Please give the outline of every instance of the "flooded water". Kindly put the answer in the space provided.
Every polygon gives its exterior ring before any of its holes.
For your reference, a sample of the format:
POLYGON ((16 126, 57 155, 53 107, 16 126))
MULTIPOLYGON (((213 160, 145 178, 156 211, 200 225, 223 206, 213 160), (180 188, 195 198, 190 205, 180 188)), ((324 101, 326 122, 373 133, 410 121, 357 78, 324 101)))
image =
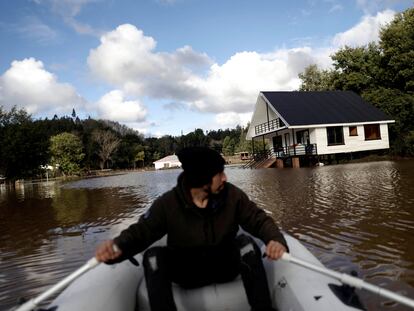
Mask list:
MULTIPOLYGON (((359 276, 372 283, 414 298, 414 161, 378 162, 338 165, 314 168, 245 170, 237 168, 226 168, 229 181, 240 187, 261 207, 270 212, 281 228, 299 239, 328 267, 341 272, 357 271, 359 276)), ((174 186, 180 169, 156 172, 136 172, 123 175, 82 180, 68 183, 53 182, 21 185, 12 190, 0 184, 0 310, 6 310, 15 305, 19 297, 30 298, 40 293, 80 266, 94 254, 94 249, 100 241, 113 237, 139 217, 157 196, 174 186)), ((368 310, 410 310, 395 303, 363 291, 361 297, 368 310)))

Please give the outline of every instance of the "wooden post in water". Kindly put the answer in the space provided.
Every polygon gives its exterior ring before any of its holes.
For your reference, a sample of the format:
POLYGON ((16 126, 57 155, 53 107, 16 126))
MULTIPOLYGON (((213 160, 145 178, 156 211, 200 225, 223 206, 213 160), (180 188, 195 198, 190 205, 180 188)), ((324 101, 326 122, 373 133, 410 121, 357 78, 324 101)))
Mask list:
POLYGON ((292 157, 292 167, 295 168, 300 168, 300 164, 299 157, 292 157))
POLYGON ((284 164, 283 159, 279 158, 277 158, 276 163, 276 167, 279 168, 284 168, 284 164))

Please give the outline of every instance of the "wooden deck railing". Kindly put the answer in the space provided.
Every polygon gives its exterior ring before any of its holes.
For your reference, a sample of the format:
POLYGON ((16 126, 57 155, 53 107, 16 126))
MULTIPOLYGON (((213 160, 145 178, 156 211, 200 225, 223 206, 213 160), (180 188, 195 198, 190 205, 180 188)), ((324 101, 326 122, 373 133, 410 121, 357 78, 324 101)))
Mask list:
POLYGON ((277 148, 274 149, 274 153, 276 156, 281 158, 293 156, 310 155, 317 155, 317 144, 309 144, 305 145, 301 144, 297 144, 289 146, 285 147, 277 148))
POLYGON ((317 155, 317 144, 311 144, 305 145, 299 144, 299 145, 277 148, 272 149, 255 153, 250 161, 249 161, 242 166, 244 168, 255 168, 260 167, 261 164, 271 157, 276 158, 285 158, 297 156, 306 156, 317 155))
POLYGON ((283 122, 278 118, 255 126, 255 134, 257 135, 262 134, 273 131, 285 126, 283 122))

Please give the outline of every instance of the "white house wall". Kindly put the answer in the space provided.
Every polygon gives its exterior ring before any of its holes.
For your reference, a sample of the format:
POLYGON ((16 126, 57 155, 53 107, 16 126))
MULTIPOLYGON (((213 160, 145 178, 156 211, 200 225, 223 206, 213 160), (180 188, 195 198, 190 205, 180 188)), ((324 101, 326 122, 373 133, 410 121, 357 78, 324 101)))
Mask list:
POLYGON ((272 107, 267 108, 267 104, 263 98, 261 97, 263 96, 258 96, 257 102, 256 103, 255 110, 253 114, 251 123, 248 131, 246 137, 249 140, 256 135, 255 132, 255 126, 264 123, 268 121, 267 114, 268 112, 269 114, 269 121, 278 118, 277 114, 275 112, 272 107))
MULTIPOLYGON (((326 127, 316 128, 309 128, 309 138, 311 144, 317 144, 317 153, 320 155, 327 154, 344 153, 373 150, 384 149, 389 149, 388 124, 380 124, 380 131, 381 139, 377 140, 365 140, 364 131, 364 126, 362 125, 357 126, 357 130, 358 136, 349 136, 349 126, 343 126, 344 141, 345 145, 340 145, 328 146, 327 141, 327 134, 326 127)), ((278 132, 278 136, 282 136, 283 147, 286 147, 284 134, 289 133, 289 139, 286 146, 290 146, 296 142, 296 132, 304 130, 303 128, 293 130, 295 137, 292 136, 292 129, 289 129, 278 132)), ((273 147, 273 140, 269 139, 271 147, 273 147)))
POLYGON ((327 134, 326 127, 314 129, 317 147, 317 151, 319 155, 325 154, 344 153, 363 151, 383 149, 389 148, 388 124, 380 124, 380 131, 381 139, 375 140, 365 140, 364 131, 364 125, 357 126, 357 130, 358 136, 349 136, 349 126, 343 126, 344 141, 344 145, 340 145, 328 146, 327 141, 327 134))
POLYGON ((165 168, 172 168, 177 167, 177 168, 181 167, 181 163, 179 162, 171 162, 165 161, 167 162, 154 162, 155 168, 157 170, 165 168))

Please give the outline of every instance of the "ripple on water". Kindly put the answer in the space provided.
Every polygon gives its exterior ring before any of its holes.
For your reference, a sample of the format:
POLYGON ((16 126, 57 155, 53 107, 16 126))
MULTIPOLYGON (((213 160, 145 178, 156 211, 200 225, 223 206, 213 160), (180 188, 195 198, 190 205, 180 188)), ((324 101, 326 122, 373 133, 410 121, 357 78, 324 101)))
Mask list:
MULTIPOLYGON (((233 168, 227 170, 228 179, 246 192, 260 207, 265 208, 282 228, 296 237, 328 267, 341 272, 349 272, 353 270, 370 282, 414 297, 414 203, 414 161, 398 162, 380 162, 327 166, 318 168, 250 170, 233 168)), ((117 176, 82 180, 62 185, 57 183, 52 185, 25 185, 15 190, 0 191, 0 304, 8 309, 21 296, 29 297, 39 293, 80 266, 92 255, 98 242, 113 236, 138 219, 156 197, 174 186, 180 170, 134 173, 117 176)), ((362 291, 362 297, 369 310, 392 311, 408 310, 401 306, 362 291)))

